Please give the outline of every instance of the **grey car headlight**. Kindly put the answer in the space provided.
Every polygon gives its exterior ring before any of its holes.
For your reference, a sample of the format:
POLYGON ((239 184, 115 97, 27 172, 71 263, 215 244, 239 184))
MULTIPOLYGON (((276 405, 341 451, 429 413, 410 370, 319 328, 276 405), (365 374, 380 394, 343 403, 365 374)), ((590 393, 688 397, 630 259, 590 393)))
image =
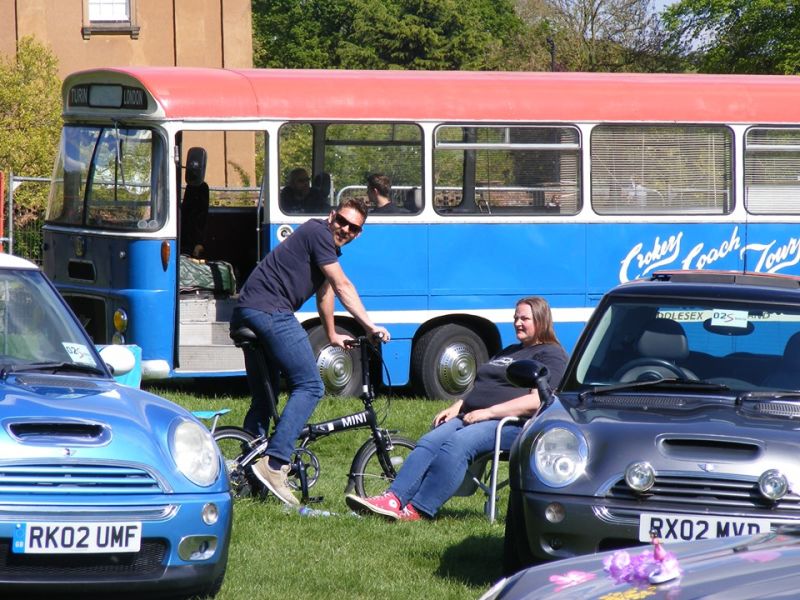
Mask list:
POLYGON ((535 443, 533 455, 531 459, 531 465, 535 474, 541 482, 551 487, 560 488, 571 484, 584 473, 588 458, 588 445, 582 434, 565 427, 556 426, 548 429, 541 433, 535 443))
POLYGON ((184 420, 172 429, 171 449, 174 461, 181 473, 194 483, 200 486, 209 486, 217 480, 220 469, 220 464, 215 443, 209 431, 200 424, 188 420, 184 420))

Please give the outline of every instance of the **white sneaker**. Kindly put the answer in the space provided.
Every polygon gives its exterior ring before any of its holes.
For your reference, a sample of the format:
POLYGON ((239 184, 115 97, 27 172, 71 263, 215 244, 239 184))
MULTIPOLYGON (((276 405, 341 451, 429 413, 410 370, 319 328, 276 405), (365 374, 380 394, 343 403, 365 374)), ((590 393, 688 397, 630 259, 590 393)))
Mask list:
POLYGON ((270 468, 267 458, 262 458, 253 465, 252 469, 254 474, 262 484, 280 500, 287 505, 295 506, 299 506, 300 502, 295 496, 287 481, 288 475, 290 468, 288 464, 283 466, 277 470, 270 468))

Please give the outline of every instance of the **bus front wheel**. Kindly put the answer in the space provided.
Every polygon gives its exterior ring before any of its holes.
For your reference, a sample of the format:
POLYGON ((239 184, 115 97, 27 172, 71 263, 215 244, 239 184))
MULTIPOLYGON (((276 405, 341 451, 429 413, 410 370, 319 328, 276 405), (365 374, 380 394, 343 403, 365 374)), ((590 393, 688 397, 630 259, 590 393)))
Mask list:
MULTIPOLYGON (((322 380, 325 387, 326 394, 338 396, 356 396, 360 393, 362 381, 360 358, 356 350, 345 351, 341 348, 330 345, 326 334, 321 324, 311 328, 308 333, 311 346, 317 359, 317 363, 322 380)), ((357 337, 356 333, 337 325, 337 332, 353 337, 357 337)))
POLYGON ((473 384, 478 366, 488 360, 488 353, 485 343, 474 331, 464 326, 453 324, 447 324, 436 327, 425 333, 416 343, 412 355, 412 379, 418 393, 433 399, 454 400, 463 397, 473 384))

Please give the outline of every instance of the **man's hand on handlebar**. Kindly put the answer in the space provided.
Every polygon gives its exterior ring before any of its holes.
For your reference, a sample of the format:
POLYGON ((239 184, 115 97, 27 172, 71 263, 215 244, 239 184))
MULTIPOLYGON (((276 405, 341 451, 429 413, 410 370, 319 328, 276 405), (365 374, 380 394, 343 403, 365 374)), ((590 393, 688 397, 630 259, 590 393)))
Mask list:
POLYGON ((385 343, 389 342, 391 338, 389 331, 385 328, 381 326, 376 326, 369 334, 370 338, 375 342, 379 341, 385 343))
POLYGON ((344 334, 339 334, 337 331, 329 340, 331 345, 347 350, 350 346, 353 340, 351 336, 344 334))

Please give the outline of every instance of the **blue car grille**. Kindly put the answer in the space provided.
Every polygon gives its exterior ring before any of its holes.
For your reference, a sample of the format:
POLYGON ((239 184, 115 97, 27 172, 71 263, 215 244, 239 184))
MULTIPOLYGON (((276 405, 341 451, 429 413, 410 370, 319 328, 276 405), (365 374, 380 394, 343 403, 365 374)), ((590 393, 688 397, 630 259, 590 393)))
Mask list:
POLYGON ((636 493, 621 479, 611 487, 605 495, 607 499, 636 501, 646 505, 658 503, 663 505, 734 510, 769 509, 772 514, 780 514, 796 516, 800 515, 800 496, 790 493, 774 505, 767 502, 759 492, 757 481, 704 477, 688 476, 657 476, 655 483, 649 491, 643 494, 636 493))
POLYGON ((162 492, 157 479, 145 470, 133 467, 113 465, 69 464, 64 465, 40 464, 27 464, 23 465, 0 465, 0 494, 149 494, 162 492))
MULTIPOLYGON (((115 580, 122 576, 141 578, 156 578, 162 575, 165 568, 164 563, 167 552, 167 543, 162 539, 143 539, 140 551, 136 553, 98 554, 60 554, 56 555, 44 554, 21 554, 11 553, 11 539, 0 539, 0 578, 9 581, 29 579, 46 580, 58 579, 66 582, 91 580, 98 581, 105 579, 115 580)), ((59 595, 54 593, 52 597, 59 595)))

